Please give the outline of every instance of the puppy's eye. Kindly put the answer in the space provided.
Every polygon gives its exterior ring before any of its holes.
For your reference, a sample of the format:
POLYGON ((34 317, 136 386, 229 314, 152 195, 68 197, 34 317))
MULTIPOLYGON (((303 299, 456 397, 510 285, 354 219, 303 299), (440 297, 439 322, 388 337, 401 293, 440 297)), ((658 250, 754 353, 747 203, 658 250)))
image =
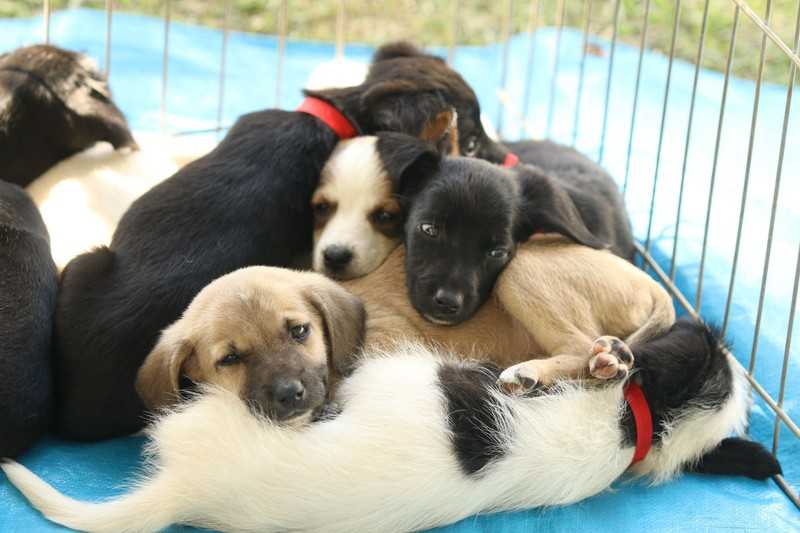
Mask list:
POLYGON ((231 366, 240 363, 242 359, 241 354, 236 352, 232 352, 227 354, 217 362, 217 365, 222 366, 231 366))
POLYGON ((423 233, 430 237, 434 238, 438 236, 439 231, 438 227, 434 224, 428 223, 423 223, 419 225, 418 229, 423 233))
POLYGON ((385 225, 393 222, 396 218, 397 214, 382 209, 377 211, 372 214, 372 219, 375 223, 385 225))
POLYGON ((331 207, 330 203, 325 201, 321 201, 312 205, 313 214, 317 217, 323 217, 327 216, 330 211, 331 207))
POLYGON ((478 140, 476 136, 471 136, 467 141, 464 150, 464 155, 471 157, 475 156, 478 152, 479 146, 478 140))
POLYGON ((306 324, 293 325, 289 327, 290 334, 295 341, 300 342, 304 341, 308 336, 310 332, 310 324, 306 324))
POLYGON ((506 248, 494 248, 488 252, 488 256, 493 259, 504 259, 508 256, 509 252, 506 248))

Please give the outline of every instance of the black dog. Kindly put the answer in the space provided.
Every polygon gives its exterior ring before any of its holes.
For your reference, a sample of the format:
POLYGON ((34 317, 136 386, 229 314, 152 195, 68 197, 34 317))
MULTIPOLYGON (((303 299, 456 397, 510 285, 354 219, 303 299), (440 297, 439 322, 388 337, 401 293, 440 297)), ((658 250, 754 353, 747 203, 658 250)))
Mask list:
POLYGON ((611 176, 600 166, 581 153, 569 147, 549 141, 522 141, 506 144, 518 157, 521 162, 537 166, 557 180, 560 186, 568 193, 581 215, 585 224, 596 237, 609 244, 612 252, 628 260, 632 261, 635 251, 629 219, 620 190, 611 176))
POLYGON ((24 187, 57 162, 85 149, 100 141, 107 141, 117 148, 126 147, 137 148, 124 116, 111 100, 111 94, 105 78, 86 56, 48 45, 37 45, 20 49, 0 56, 0 167, 3 171, 3 179, 24 187))
POLYGON ((26 450, 47 429, 52 401, 51 366, 51 340, 57 288, 57 270, 50 253, 49 237, 43 220, 29 196, 19 187, 0 180, 0 429, 0 457, 14 457, 26 450))
MULTIPOLYGON (((214 278, 248 265, 286 266, 311 249, 312 231, 311 195, 316 187, 320 171, 339 139, 328 125, 306 113, 271 110, 243 115, 216 149, 149 191, 135 202, 121 220, 109 247, 78 256, 64 269, 56 318, 56 360, 57 428, 62 434, 79 439, 100 439, 133 432, 143 425, 143 408, 133 384, 139 366, 155 344, 160 331, 178 318, 194 296, 214 278)), ((462 99, 473 94, 460 77, 439 60, 417 56, 414 67, 400 76, 397 69, 385 68, 399 52, 393 45, 378 51, 375 64, 361 86, 308 93, 337 109, 359 134, 393 129, 424 138, 428 125, 445 110, 465 105, 462 99)), ((463 138, 486 138, 479 122, 463 122, 463 138)), ((506 150, 500 146, 495 151, 504 157, 506 150)))
POLYGON ((478 160, 466 158, 445 158, 435 172, 412 200, 404 230, 407 282, 410 300, 420 314, 438 323, 453 325, 470 318, 489 296, 497 278, 513 256, 517 246, 535 233, 553 232, 562 234, 578 243, 597 248, 604 248, 608 246, 587 227, 581 214, 559 180, 544 173, 538 168, 522 164, 510 170, 478 160))

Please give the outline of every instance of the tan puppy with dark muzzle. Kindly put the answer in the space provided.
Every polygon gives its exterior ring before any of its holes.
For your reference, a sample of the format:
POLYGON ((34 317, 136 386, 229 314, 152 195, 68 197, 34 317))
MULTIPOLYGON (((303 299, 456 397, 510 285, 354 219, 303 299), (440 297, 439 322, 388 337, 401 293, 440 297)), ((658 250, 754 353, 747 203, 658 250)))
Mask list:
POLYGON ((356 297, 322 275, 268 267, 251 267, 235 271, 212 282, 197 295, 180 319, 165 330, 137 374, 137 391, 151 410, 175 402, 183 377, 195 382, 211 383, 237 393, 255 409, 274 420, 291 423, 305 423, 325 403, 329 380, 329 361, 348 359, 361 343, 364 331, 364 308, 356 297))

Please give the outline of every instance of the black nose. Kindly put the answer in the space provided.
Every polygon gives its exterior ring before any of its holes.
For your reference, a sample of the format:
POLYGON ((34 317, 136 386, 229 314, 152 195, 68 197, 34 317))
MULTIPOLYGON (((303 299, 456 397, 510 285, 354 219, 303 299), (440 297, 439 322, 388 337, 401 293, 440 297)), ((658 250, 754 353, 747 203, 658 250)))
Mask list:
POLYGON ((275 403, 275 411, 279 418, 288 416, 295 411, 305 408, 306 404, 306 390, 302 383, 296 379, 278 379, 273 382, 272 387, 272 396, 275 403))
POLYGON ((434 301, 438 310, 443 313, 448 314, 455 314, 460 311, 463 303, 463 295, 460 293, 455 291, 444 289, 438 289, 434 296, 434 301))
POLYGON ((352 259, 353 255, 351 250, 347 247, 336 245, 330 245, 323 252, 324 263, 327 268, 334 270, 339 269, 347 265, 352 259))

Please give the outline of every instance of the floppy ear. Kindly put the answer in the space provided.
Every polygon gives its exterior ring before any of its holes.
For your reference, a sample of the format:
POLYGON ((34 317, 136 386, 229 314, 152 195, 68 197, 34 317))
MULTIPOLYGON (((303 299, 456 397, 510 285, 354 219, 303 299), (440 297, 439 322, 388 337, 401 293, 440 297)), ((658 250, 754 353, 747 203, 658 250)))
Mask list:
POLYGON ((180 376, 183 367, 194 351, 193 345, 183 334, 181 321, 179 320, 163 332, 157 344, 147 357, 138 372, 135 385, 137 391, 145 406, 149 409, 157 409, 174 403, 178 398, 180 376))
POLYGON ((399 58, 418 57, 426 57, 435 59, 444 62, 442 58, 428 54, 423 52, 410 42, 406 41, 398 41, 385 44, 377 49, 372 59, 372 63, 376 63, 381 61, 399 58))
POLYGON ((514 239, 518 242, 523 242, 536 232, 552 232, 559 233, 578 243, 597 249, 607 248, 609 245, 596 237, 588 228, 573 201, 564 189, 549 176, 538 169, 528 165, 521 165, 517 172, 520 177, 521 201, 515 225, 514 239))
POLYGON ((427 179, 438 170, 441 160, 441 156, 438 150, 430 143, 408 135, 390 132, 382 132, 377 135, 376 148, 383 167, 393 183, 394 192, 398 195, 405 198, 412 196, 418 191, 427 179))
POLYGON ((314 278, 305 289, 305 296, 320 316, 324 324, 326 341, 330 363, 335 371, 341 375, 348 373, 357 351, 362 344, 365 332, 366 314, 364 307, 360 299, 336 283, 320 275, 309 275, 314 278))

